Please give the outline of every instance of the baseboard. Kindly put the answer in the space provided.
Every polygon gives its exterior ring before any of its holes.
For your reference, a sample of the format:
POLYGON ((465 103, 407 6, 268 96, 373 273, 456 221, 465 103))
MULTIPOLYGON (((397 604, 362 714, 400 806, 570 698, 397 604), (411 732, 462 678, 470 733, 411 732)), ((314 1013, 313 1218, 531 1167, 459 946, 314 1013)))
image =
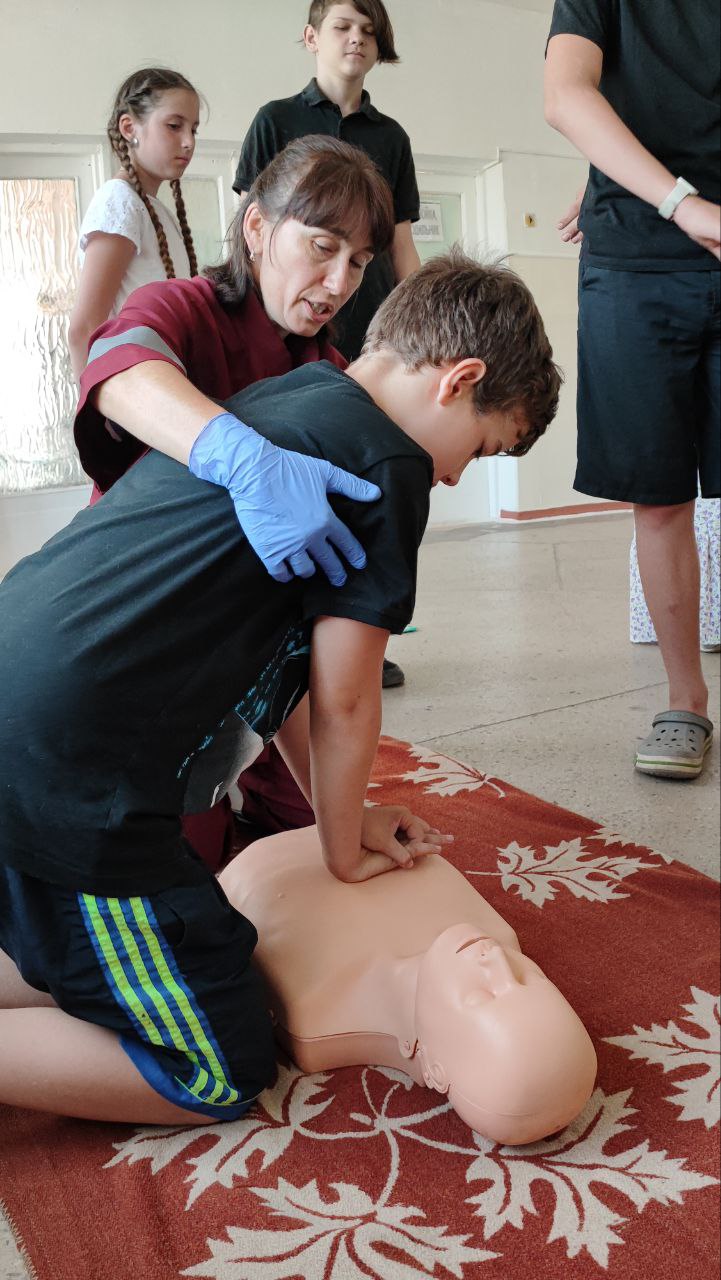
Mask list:
POLYGON ((502 519, 521 521, 594 514, 605 514, 609 512, 632 510, 632 503, 604 501, 599 502, 523 511, 512 511, 501 509, 498 516, 502 519))

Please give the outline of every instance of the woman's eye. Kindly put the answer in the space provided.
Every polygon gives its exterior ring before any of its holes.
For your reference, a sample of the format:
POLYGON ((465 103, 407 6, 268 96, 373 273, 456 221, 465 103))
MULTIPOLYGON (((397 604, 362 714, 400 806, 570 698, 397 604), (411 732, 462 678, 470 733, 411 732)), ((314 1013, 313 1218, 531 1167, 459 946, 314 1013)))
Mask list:
POLYGON ((319 252, 327 255, 333 252, 331 246, 322 244, 322 243, 317 241, 313 241, 313 247, 319 252))

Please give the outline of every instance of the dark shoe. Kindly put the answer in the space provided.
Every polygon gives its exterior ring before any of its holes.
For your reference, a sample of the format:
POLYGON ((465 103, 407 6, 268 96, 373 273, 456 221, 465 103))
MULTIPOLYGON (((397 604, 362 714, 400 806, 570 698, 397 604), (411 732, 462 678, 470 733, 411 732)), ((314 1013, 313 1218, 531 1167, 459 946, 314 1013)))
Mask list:
POLYGON ((398 665, 386 659, 383 660, 382 688, 388 688, 399 687, 403 685, 405 681, 404 673, 398 665))

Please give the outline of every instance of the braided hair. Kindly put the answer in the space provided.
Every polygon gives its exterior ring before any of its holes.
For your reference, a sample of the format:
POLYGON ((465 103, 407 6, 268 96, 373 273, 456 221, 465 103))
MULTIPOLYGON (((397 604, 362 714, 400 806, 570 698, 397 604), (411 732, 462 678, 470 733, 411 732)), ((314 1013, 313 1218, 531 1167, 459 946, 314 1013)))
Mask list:
MULTIPOLYGON (((119 119, 127 113, 141 121, 157 103, 161 95, 168 90, 181 89, 196 92, 188 80, 179 73, 163 68, 147 68, 134 73, 122 84, 117 94, 107 127, 107 134, 113 151, 118 159, 129 182, 145 206, 156 234, 161 260, 168 279, 175 278, 175 271, 164 228, 150 200, 144 190, 131 158, 130 148, 119 127, 119 119)), ((198 275, 198 265, 179 180, 175 179, 170 184, 174 198, 177 216, 188 257, 192 276, 198 275)))

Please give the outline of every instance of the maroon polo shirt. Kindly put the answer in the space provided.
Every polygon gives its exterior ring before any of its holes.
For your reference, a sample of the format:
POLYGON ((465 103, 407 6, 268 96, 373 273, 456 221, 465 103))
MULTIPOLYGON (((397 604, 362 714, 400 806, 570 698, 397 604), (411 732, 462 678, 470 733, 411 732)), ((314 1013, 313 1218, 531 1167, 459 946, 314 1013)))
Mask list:
POLYGON ((148 360, 160 360, 175 365, 200 392, 220 402, 258 380, 286 373, 303 364, 326 359, 342 369, 347 363, 325 337, 305 338, 290 334, 284 341, 268 317, 255 291, 250 291, 240 307, 229 310, 221 306, 212 283, 201 276, 188 280, 166 280, 146 285, 132 293, 118 315, 104 323, 92 336, 87 365, 81 377, 79 402, 75 422, 75 438, 83 468, 103 493, 146 451, 146 446, 128 433, 113 428, 88 399, 93 389, 115 374, 148 360))

